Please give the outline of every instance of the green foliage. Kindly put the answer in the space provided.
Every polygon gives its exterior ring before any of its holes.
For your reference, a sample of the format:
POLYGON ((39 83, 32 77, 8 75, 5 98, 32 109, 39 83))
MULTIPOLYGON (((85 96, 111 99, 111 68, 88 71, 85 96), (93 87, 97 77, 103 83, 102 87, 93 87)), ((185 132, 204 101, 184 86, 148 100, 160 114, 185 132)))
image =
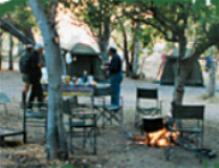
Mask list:
POLYGON ((9 12, 10 12, 14 11, 17 6, 21 6, 26 4, 27 0, 11 0, 9 1, 8 1, 4 3, 0 4, 0 17, 1 17, 9 12))
POLYGON ((141 38, 143 43, 143 47, 145 47, 153 43, 153 39, 156 39, 157 37, 161 37, 161 35, 157 30, 150 26, 145 27, 147 28, 140 28, 142 29, 141 32, 140 38, 141 38))
POLYGON ((99 30, 103 28, 100 27, 104 25, 103 24, 107 23, 107 24, 111 22, 111 17, 114 15, 116 15, 116 11, 115 10, 116 6, 120 3, 120 0, 99 0, 95 1, 93 0, 89 0, 87 1, 86 10, 85 8, 83 15, 84 13, 84 19, 88 24, 94 31, 101 31, 99 30))
MULTIPOLYGON (((13 11, 17 9, 16 8, 27 6, 27 1, 29 0, 8 0, 10 1, 6 1, 5 3, 0 3, 0 17, 1 17, 6 14, 11 12, 15 12, 13 11)), ((46 8, 44 9, 48 9, 50 4, 53 1, 51 0, 40 0, 41 4, 46 8)))
POLYGON ((93 2, 90 0, 89 0, 87 4, 87 11, 85 13, 85 21, 94 28, 96 29, 97 28, 100 26, 101 22, 100 13, 101 13, 100 9, 101 10, 99 6, 95 6, 93 2))
POLYGON ((24 30, 29 28, 32 27, 36 26, 36 22, 34 16, 32 14, 31 9, 26 6, 17 6, 14 11, 9 13, 11 19, 13 23, 15 23, 20 29, 24 30))
POLYGON ((1 10, 1 17, 3 17, 20 30, 27 35, 31 37, 32 37, 32 34, 31 29, 34 27, 36 27, 36 22, 35 18, 32 13, 31 9, 27 5, 27 0, 13 0, 6 2, 3 4, 2 4, 0 9, 4 9, 5 10, 1 10))
MULTIPOLYGON (((192 0, 123 0, 123 2, 129 5, 138 4, 155 6, 159 7, 163 7, 165 8, 171 5, 182 4, 186 4, 192 7, 194 14, 197 12, 210 12, 214 7, 215 13, 216 11, 219 15, 219 1, 217 0, 211 0, 211 6, 206 6, 206 0, 195 0, 195 2, 194 4, 192 0)), ((189 10, 185 12, 191 12, 189 10)), ((209 17, 211 13, 208 14, 209 17)))

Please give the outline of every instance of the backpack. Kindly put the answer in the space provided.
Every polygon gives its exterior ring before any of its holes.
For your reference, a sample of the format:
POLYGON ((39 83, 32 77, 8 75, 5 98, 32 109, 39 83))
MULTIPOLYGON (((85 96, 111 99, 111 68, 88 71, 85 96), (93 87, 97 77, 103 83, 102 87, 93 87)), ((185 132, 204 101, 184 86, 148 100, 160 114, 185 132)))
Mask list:
POLYGON ((22 55, 19 61, 19 66, 20 72, 25 74, 29 72, 30 70, 31 55, 30 53, 25 53, 27 54, 22 55))

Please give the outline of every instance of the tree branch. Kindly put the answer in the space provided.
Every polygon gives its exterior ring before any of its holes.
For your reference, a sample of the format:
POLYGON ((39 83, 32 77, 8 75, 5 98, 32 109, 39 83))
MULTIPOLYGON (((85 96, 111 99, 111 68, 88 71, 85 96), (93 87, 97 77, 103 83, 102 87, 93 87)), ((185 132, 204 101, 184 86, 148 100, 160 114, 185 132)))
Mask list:
POLYGON ((18 29, 12 24, 10 22, 3 19, 0 19, 0 28, 5 31, 9 33, 15 37, 20 41, 25 44, 34 44, 34 41, 27 37, 23 32, 18 29))

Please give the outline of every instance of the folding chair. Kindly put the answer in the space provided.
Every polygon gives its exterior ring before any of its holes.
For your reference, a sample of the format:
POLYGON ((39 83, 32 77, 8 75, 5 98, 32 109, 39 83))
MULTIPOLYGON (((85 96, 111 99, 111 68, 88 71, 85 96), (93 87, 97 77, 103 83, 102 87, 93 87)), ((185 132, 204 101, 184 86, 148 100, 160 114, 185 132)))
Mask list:
POLYGON ((94 90, 94 97, 93 101, 94 106, 94 110, 98 112, 97 121, 101 120, 102 124, 102 126, 103 126, 105 122, 104 119, 105 121, 105 116, 104 112, 107 102, 107 98, 108 100, 111 95, 111 87, 96 87, 94 90))
POLYGON ((174 147, 180 147, 193 152, 199 157, 199 158, 201 162, 202 158, 201 152, 203 148, 204 134, 204 113, 205 107, 202 105, 182 105, 180 106, 173 106, 172 109, 172 117, 173 121, 171 125, 168 126, 169 130, 170 131, 176 134, 179 134, 177 138, 173 139, 173 137, 170 137, 170 142, 175 145, 172 145, 165 149, 165 156, 167 160, 169 160, 173 151, 174 147))
POLYGON ((46 135, 47 119, 47 114, 48 110, 47 103, 32 103, 33 106, 31 110, 29 110, 28 111, 27 106, 25 102, 23 109, 23 119, 24 137, 24 141, 26 144, 27 140, 27 128, 30 127, 38 127, 44 128, 45 135, 46 135))
POLYGON ((103 126, 104 126, 109 123, 111 126, 113 123, 117 123, 119 126, 123 126, 123 100, 121 96, 120 98, 120 104, 119 106, 108 104, 105 105, 104 110, 103 116, 104 120, 103 126))
POLYGON ((111 105, 110 100, 109 102, 111 95, 111 87, 98 87, 100 88, 96 88, 94 92, 94 109, 98 111, 99 112, 98 116, 98 120, 101 119, 102 119, 102 126, 105 127, 105 125, 109 123, 110 124, 112 125, 114 121, 120 125, 123 121, 123 100, 124 99, 120 98, 121 105, 119 106, 111 105))
POLYGON ((84 150, 89 144, 92 149, 92 153, 95 154, 97 153, 97 114, 91 110, 85 108, 85 106, 81 106, 77 103, 76 99, 72 98, 71 100, 66 100, 63 102, 64 112, 64 113, 68 115, 69 137, 69 141, 71 151, 74 152, 76 148, 76 146, 79 147, 75 143, 78 138, 82 139, 82 146, 84 150))
POLYGON ((158 91, 155 87, 155 89, 145 88, 137 88, 136 95, 136 104, 135 119, 135 123, 134 121, 135 127, 139 127, 141 126, 141 122, 142 116, 149 115, 156 115, 161 114, 162 110, 162 103, 159 99, 158 91), (143 104, 146 104, 146 106, 143 106, 143 104))

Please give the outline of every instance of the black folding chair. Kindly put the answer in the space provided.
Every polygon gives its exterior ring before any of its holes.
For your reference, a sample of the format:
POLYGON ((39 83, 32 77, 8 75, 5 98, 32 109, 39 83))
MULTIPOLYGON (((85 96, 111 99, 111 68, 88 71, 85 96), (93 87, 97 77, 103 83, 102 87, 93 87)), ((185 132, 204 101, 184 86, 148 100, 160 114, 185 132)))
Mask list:
POLYGON ((104 111, 107 103, 107 99, 109 99, 111 95, 111 87, 96 87, 94 90, 94 97, 93 101, 94 105, 94 110, 98 112, 97 121, 100 121, 101 119, 102 124, 101 122, 102 126, 103 126, 105 122, 104 119, 105 121, 105 116, 104 111))
POLYGON ((180 147, 193 152, 197 155, 201 161, 202 157, 201 152, 203 148, 204 136, 204 112, 205 108, 204 105, 182 105, 180 106, 173 106, 172 109, 172 120, 173 118, 172 124, 168 124, 169 131, 170 131, 176 135, 174 136, 178 135, 178 137, 172 138, 174 137, 170 136, 170 142, 174 145, 172 145, 165 149, 165 156, 167 160, 171 159, 172 152, 175 147, 180 147))
POLYGON ((100 88, 96 88, 94 92, 94 108, 99 112, 98 119, 102 119, 102 125, 104 128, 106 124, 108 124, 112 125, 114 122, 119 124, 120 126, 123 122, 123 100, 124 99, 120 98, 120 106, 111 105, 110 101, 111 93, 111 87, 104 87, 100 88))
POLYGON ((78 146, 76 143, 75 145, 76 139, 82 140, 82 146, 84 150, 89 144, 92 149, 92 153, 95 154, 97 153, 97 114, 90 109, 88 109, 84 106, 80 106, 74 98, 63 101, 64 113, 68 115, 69 139, 70 148, 73 153, 78 146))
POLYGON ((159 101, 158 89, 144 88, 137 88, 136 95, 136 104, 135 121, 135 126, 138 127, 142 124, 141 123, 142 116, 149 115, 156 115, 161 114, 162 110, 162 105, 160 99, 159 101))
POLYGON ((121 96, 120 100, 120 104, 119 106, 108 104, 105 105, 104 110, 104 127, 107 123, 108 124, 112 125, 114 123, 120 125, 118 126, 123 126, 123 100, 121 96))
POLYGON ((32 108, 30 111, 27 107, 26 103, 22 103, 24 104, 23 109, 23 119, 24 137, 24 141, 26 144, 27 140, 27 135, 28 129, 29 127, 33 127, 44 128, 45 136, 46 136, 47 119, 47 115, 48 109, 47 103, 32 103, 32 108))

